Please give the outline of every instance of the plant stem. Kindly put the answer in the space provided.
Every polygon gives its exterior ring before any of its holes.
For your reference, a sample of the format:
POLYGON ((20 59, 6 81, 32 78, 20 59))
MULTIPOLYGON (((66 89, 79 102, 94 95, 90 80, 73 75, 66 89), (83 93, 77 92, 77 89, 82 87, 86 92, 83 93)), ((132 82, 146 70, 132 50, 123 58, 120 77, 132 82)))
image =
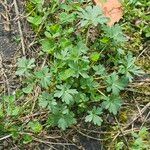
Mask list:
POLYGON ((85 43, 87 47, 89 36, 89 32, 90 28, 89 26, 87 31, 86 38, 86 42, 85 43))

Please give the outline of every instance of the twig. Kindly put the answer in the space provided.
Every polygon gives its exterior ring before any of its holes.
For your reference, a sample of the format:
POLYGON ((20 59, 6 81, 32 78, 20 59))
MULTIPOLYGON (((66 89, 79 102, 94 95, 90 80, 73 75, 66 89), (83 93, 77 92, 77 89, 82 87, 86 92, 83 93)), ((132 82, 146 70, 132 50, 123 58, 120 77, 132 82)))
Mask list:
POLYGON ((13 135, 11 134, 8 135, 1 138, 0 137, 0 141, 5 140, 8 138, 9 138, 13 135))
MULTIPOLYGON (((126 129, 137 120, 140 116, 141 115, 146 111, 149 106, 150 108, 150 102, 148 103, 147 103, 141 111, 141 114, 138 113, 132 121, 123 128, 122 127, 122 131, 123 133, 125 129, 126 129)), ((113 140, 113 141, 119 136, 121 132, 118 132, 115 136, 113 140)))
POLYGON ((139 113, 141 119, 143 120, 142 113, 139 106, 137 101, 135 100, 134 100, 139 113))
POLYGON ((121 134, 122 134, 123 139, 126 146, 128 150, 130 149, 128 143, 128 142, 123 132, 119 122, 117 118, 114 116, 114 117, 116 121, 121 134))
POLYGON ((57 145, 70 146, 70 145, 75 146, 75 144, 67 143, 57 143, 43 140, 33 137, 33 139, 34 141, 46 144, 57 145))
POLYGON ((150 102, 148 103, 147 103, 141 111, 141 114, 138 113, 132 121, 125 127, 124 128, 124 129, 128 128, 131 124, 137 120, 140 116, 142 114, 146 111, 149 106, 150 108, 150 102))
POLYGON ((36 101, 38 98, 40 90, 41 90, 39 86, 37 86, 35 90, 35 95, 33 101, 33 103, 30 114, 32 114, 36 104, 36 101))
POLYGON ((5 23, 4 21, 4 28, 6 31, 10 31, 10 18, 7 8, 8 3, 7 5, 7 0, 4 0, 4 4, 2 1, 1 4, 3 5, 5 9, 5 14, 4 16, 1 12, 1 14, 4 18, 6 21, 5 23))
POLYGON ((9 84, 10 86, 8 79, 8 78, 3 68, 2 67, 2 71, 6 81, 6 83, 8 95, 10 95, 10 87, 9 84))
MULTIPOLYGON (((50 136, 43 135, 42 137, 45 139, 54 139, 61 138, 61 136, 52 136, 54 137, 50 136)), ((34 133, 25 132, 21 132, 18 134, 23 135, 27 135, 25 134, 32 136, 34 136, 34 133)), ((36 138, 35 136, 34 138, 36 138)))
POLYGON ((99 141, 103 141, 105 139, 101 139, 90 136, 82 132, 75 127, 73 128, 75 128, 77 132, 86 137, 90 139, 93 139, 99 141))
POLYGON ((142 94, 148 96, 150 96, 150 93, 148 92, 142 92, 135 90, 134 90, 131 88, 125 88, 126 91, 134 92, 135 93, 142 94))
POLYGON ((89 34, 90 28, 89 26, 87 31, 86 38, 86 46, 88 44, 89 34))
POLYGON ((106 96, 103 92, 98 89, 98 92, 105 97, 106 97, 106 96))
POLYGON ((150 115, 150 110, 144 119, 144 121, 143 121, 141 126, 140 129, 142 128, 150 115))
POLYGON ((5 79, 4 84, 6 83, 7 88, 7 92, 9 96, 10 94, 10 88, 9 84, 10 86, 8 79, 8 78, 4 70, 2 62, 2 57, 0 53, 0 68, 1 76, 4 76, 4 81, 5 79))
POLYGON ((46 55, 41 66, 41 69, 45 66, 47 58, 48 58, 48 55, 46 55))
POLYGON ((146 48, 144 49, 143 50, 138 56, 137 59, 139 59, 142 54, 147 50, 148 50, 148 48, 146 48))
POLYGON ((23 121, 27 119, 35 117, 40 115, 40 116, 47 113, 48 112, 37 112, 37 113, 25 116, 20 119, 23 121))
MULTIPOLYGON (((22 50, 23 55, 25 55, 25 47, 23 34, 20 21, 18 18, 17 24, 18 22, 18 27, 21 40, 22 50)), ((16 0, 14 0, 14 4, 16 15, 17 16, 19 16, 19 12, 18 7, 16 0)))

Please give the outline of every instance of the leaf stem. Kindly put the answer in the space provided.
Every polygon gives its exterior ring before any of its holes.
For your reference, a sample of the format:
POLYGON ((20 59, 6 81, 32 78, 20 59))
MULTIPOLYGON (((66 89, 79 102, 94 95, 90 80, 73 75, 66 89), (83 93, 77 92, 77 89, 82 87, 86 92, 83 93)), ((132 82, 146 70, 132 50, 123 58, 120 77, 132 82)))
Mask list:
POLYGON ((90 28, 89 26, 87 31, 86 38, 86 47, 88 43, 89 35, 90 28))

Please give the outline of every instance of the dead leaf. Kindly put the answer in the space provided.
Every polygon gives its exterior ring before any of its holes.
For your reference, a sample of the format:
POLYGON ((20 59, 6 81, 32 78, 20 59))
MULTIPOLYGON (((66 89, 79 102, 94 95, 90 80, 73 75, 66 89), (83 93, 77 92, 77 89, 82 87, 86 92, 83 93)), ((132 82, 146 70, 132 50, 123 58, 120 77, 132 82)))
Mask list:
POLYGON ((115 25, 113 24, 117 22, 122 18, 123 15, 123 11, 121 3, 120 4, 119 0, 92 0, 96 3, 95 4, 102 8, 103 11, 106 17, 110 18, 110 20, 108 23, 109 26, 115 25))

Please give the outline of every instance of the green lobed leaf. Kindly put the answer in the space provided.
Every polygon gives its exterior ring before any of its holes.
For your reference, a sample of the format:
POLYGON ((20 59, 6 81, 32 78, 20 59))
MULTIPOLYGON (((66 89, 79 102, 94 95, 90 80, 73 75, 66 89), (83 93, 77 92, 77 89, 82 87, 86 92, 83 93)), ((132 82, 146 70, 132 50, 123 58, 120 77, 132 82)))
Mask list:
POLYGON ((96 125, 100 126, 101 125, 103 121, 99 115, 103 114, 102 113, 102 109, 100 108, 93 107, 92 111, 88 111, 89 115, 88 114, 85 118, 85 122, 92 122, 96 125))
POLYGON ((108 78, 107 76, 106 82, 108 86, 107 87, 107 91, 110 92, 111 90, 114 95, 118 95, 120 91, 124 89, 128 83, 128 79, 124 77, 123 77, 119 79, 119 77, 116 72, 113 72, 108 78))
POLYGON ((28 124, 31 130, 35 133, 40 133, 41 132, 43 128, 41 124, 37 121, 31 121, 33 122, 29 122, 29 124, 28 124))
POLYGON ((103 98, 106 100, 102 102, 102 107, 108 110, 109 110, 109 112, 114 114, 115 115, 116 115, 118 111, 121 106, 122 102, 119 96, 114 95, 110 95, 110 96, 103 98))
POLYGON ((32 17, 30 16, 27 18, 28 22, 32 23, 33 25, 38 26, 42 23, 43 17, 38 15, 32 17))
POLYGON ((55 92, 54 97, 57 97, 62 99, 62 102, 65 102, 67 104, 71 104, 69 103, 74 102, 74 95, 78 93, 79 92, 75 89, 71 89, 69 88, 71 87, 66 84, 62 85, 57 86, 58 91, 57 89, 55 92))
POLYGON ((92 6, 94 7, 90 6, 88 6, 84 9, 80 9, 80 10, 79 14, 78 12, 79 18, 83 19, 81 21, 81 27, 92 25, 97 26, 99 24, 103 24, 107 22, 108 21, 107 19, 103 14, 101 9, 97 6, 92 6))
POLYGON ((48 67, 46 65, 43 69, 42 67, 42 70, 35 72, 35 75, 36 77, 39 81, 42 87, 47 89, 51 82, 51 75, 49 71, 50 71, 48 67))
POLYGON ((35 59, 34 58, 30 59, 27 59, 24 57, 20 58, 19 58, 17 63, 18 69, 17 67, 16 75, 22 76, 27 75, 31 74, 30 73, 30 70, 34 68, 35 66, 34 62, 35 64, 35 59))

